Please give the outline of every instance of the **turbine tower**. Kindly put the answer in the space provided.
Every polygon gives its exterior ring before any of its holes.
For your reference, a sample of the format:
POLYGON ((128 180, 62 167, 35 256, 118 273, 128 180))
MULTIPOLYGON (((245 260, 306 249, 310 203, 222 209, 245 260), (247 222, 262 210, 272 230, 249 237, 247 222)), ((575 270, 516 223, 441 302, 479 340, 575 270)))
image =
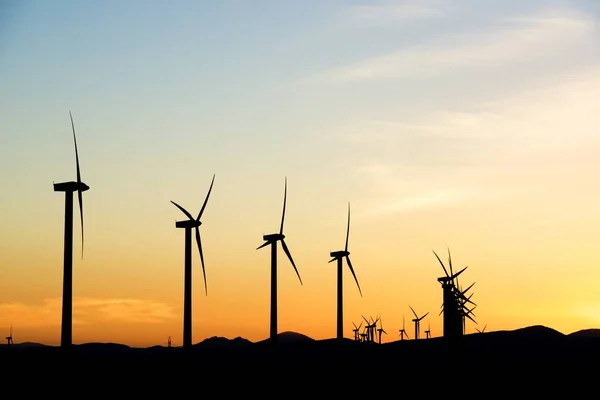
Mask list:
POLYGON ((12 329, 12 325, 11 323, 9 330, 9 336, 6 337, 7 342, 7 346, 9 346, 9 347, 13 344, 12 329))
POLYGON ((409 304, 409 307, 413 313, 415 317, 412 321, 415 323, 415 340, 418 340, 419 338, 419 333, 420 321, 427 316, 429 312, 420 317, 418 317, 418 316, 411 306, 409 304))
POLYGON ((89 186, 81 181, 81 178, 75 130, 71 112, 69 111, 71 121, 75 151, 77 180, 68 182, 54 183, 53 186, 55 192, 65 192, 65 211, 64 234, 64 260, 63 283, 62 308, 61 335, 61 347, 66 348, 70 347, 72 343, 72 280, 73 258, 73 193, 77 191, 78 197, 81 226, 81 230, 82 260, 83 258, 83 231, 83 205, 82 192, 89 190, 89 186))
POLYGON ((408 340, 409 338, 409 337, 405 329, 405 318, 403 314, 403 320, 402 329, 399 330, 399 335, 400 333, 401 340, 404 340, 404 336, 406 336, 408 340))
POLYGON ((358 288, 359 292, 362 298, 362 292, 352 264, 349 257, 350 253, 348 250, 348 246, 350 222, 350 203, 348 203, 348 213, 347 230, 345 246, 344 250, 331 252, 329 256, 334 257, 328 262, 330 263, 337 260, 337 339, 343 339, 343 259, 346 259, 349 269, 353 276, 358 288))
POLYGON ((185 229, 184 284, 184 305, 183 338, 183 349, 189 349, 192 345, 192 229, 195 229, 195 236, 199 252, 204 280, 205 292, 207 296, 207 286, 205 269, 199 228, 202 223, 200 219, 205 209, 214 183, 215 176, 214 174, 207 195, 198 215, 195 219, 190 213, 178 204, 172 201, 171 202, 187 216, 189 220, 177 221, 175 227, 185 229))
POLYGON ((285 236, 283 232, 286 206, 287 192, 287 176, 285 179, 284 194, 283 209, 280 229, 279 233, 268 234, 263 236, 264 243, 257 248, 257 250, 271 244, 271 292, 270 315, 270 339, 272 343, 276 343, 278 331, 277 326, 277 242, 281 242, 281 245, 284 251, 292 265, 299 279, 301 285, 303 285, 300 275, 289 250, 285 242, 285 236))

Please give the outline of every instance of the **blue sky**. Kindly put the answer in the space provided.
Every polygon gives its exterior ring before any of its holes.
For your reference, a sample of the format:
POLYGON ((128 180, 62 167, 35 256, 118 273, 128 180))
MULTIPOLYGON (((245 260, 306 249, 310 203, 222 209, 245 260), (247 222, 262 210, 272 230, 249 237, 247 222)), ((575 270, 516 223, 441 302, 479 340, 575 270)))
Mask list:
MULTIPOLYGON (((555 265, 556 280, 568 263, 568 253, 590 244, 600 218, 597 206, 600 192, 594 184, 600 165, 600 114, 597 106, 600 95, 600 2, 596 1, 248 1, 3 1, 0 10, 0 185, 15 191, 3 191, 2 225, 11 227, 0 232, 0 242, 7 260, 21 259, 31 241, 38 240, 40 269, 46 256, 61 250, 62 198, 52 192, 51 183, 75 177, 68 111, 73 111, 84 178, 91 185, 86 207, 91 260, 108 250, 141 258, 151 248, 172 241, 178 250, 181 236, 170 226, 179 215, 168 201, 173 199, 196 214, 214 172, 217 176, 206 224, 217 230, 206 240, 224 252, 233 231, 239 239, 230 251, 237 254, 260 244, 260 234, 277 229, 284 176, 289 178, 290 228, 303 242, 320 242, 315 236, 343 235, 346 201, 352 201, 358 226, 357 242, 377 239, 380 246, 390 249, 405 240, 420 244, 403 253, 412 260, 429 260, 431 247, 453 245, 484 260, 510 249, 520 259, 504 259, 512 277, 527 274, 518 268, 549 247, 567 243, 569 248, 555 265), (34 223, 39 231, 34 239, 29 228, 34 223), (523 242, 536 237, 530 249, 523 242)), ((395 262, 378 253, 375 245, 363 242, 364 252, 391 270, 395 262)), ((592 261, 571 268, 592 269, 592 261)))

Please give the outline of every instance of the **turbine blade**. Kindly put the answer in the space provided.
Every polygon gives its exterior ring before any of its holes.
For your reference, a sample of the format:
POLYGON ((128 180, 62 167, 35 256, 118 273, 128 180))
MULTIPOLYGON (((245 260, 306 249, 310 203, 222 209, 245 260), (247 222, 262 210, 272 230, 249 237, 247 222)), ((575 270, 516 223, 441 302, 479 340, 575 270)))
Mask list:
POLYGON ((432 250, 434 254, 438 260, 442 267, 447 277, 451 277, 450 276, 447 271, 446 268, 441 260, 435 251, 432 250))
POLYGON ((418 317, 416 313, 409 304, 409 307, 413 313, 415 317, 415 318, 419 318, 418 317))
POLYGON ((190 220, 194 220, 194 219, 190 213, 178 204, 172 201, 170 202, 172 203, 184 213, 190 220))
POLYGON ((265 241, 263 244, 258 247, 257 248, 256 250, 260 249, 272 243, 271 241, 265 241))
POLYGON ((294 262, 290 252, 284 240, 281 240, 282 246, 283 249, 291 263, 298 277, 301 284, 302 285, 303 285, 302 280, 299 273, 297 268, 294 262))
POLYGON ((339 258, 335 257, 333 258, 329 261, 327 262, 330 263, 337 260, 339 258))
POLYGON ((215 175, 214 173, 213 176, 207 195, 200 211, 196 220, 199 221, 203 213, 208 201, 214 183, 215 175))
POLYGON ((460 270, 460 271, 450 277, 453 279, 456 279, 461 273, 465 271, 468 267, 464 267, 464 268, 460 270))
POLYGON ((453 275, 453 273, 452 262, 449 247, 448 249, 448 256, 449 264, 450 274, 453 275))
POLYGON ((468 288, 462 291, 461 290, 462 295, 465 295, 468 290, 469 290, 474 286, 475 282, 473 282, 468 288))
POLYGON ((283 234, 284 221, 285 215, 286 206, 287 192, 287 177, 285 178, 284 193, 283 209, 282 216, 280 230, 280 234, 283 234))
POLYGON ((82 252, 81 256, 83 260, 84 239, 84 229, 83 208, 83 204, 82 191, 78 189, 78 199, 80 215, 81 228, 82 252))
POLYGON ((444 309, 442 309, 438 315, 439 316, 441 316, 444 311, 444 309))
POLYGON ((76 167, 77 179, 77 183, 81 183, 80 169, 78 156, 78 152, 76 138, 74 124, 72 116, 71 111, 69 111, 70 118, 72 126, 72 130, 73 134, 75 151, 76 159, 76 167))
POLYGON ((81 231, 82 239, 82 258, 83 260, 84 239, 84 235, 83 208, 82 193, 79 186, 81 183, 81 177, 78 153, 74 123, 71 111, 69 111, 70 118, 71 122, 74 142, 76 161, 76 171, 78 187, 78 199, 80 214, 81 231))
POLYGON ((351 262, 349 256, 346 256, 346 261, 347 259, 348 266, 353 276, 358 288, 359 292, 362 298, 362 293, 358 280, 351 262))
POLYGON ((369 321, 363 316, 361 315, 366 323, 366 328, 369 324, 370 325, 369 321))
POLYGON ((425 318, 429 313, 428 311, 426 314, 419 318, 419 321, 425 318))
POLYGON ((345 246, 345 250, 347 253, 348 249, 349 233, 350 225, 350 203, 348 203, 348 217, 347 228, 347 232, 345 246))
POLYGON ((476 324, 478 323, 468 314, 465 315, 465 316, 470 319, 470 320, 476 324))
POLYGON ((199 228, 200 227, 196 227, 195 229, 196 239, 197 244, 201 261, 205 290, 205 295, 207 295, 207 285, 205 268, 203 254, 200 235, 199 228))

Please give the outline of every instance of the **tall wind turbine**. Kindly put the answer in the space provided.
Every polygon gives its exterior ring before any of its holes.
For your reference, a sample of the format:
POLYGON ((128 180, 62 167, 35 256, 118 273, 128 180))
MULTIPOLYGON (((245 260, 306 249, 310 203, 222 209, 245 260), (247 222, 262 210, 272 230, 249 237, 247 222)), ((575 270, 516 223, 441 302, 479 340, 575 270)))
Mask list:
POLYGON ((347 230, 345 246, 344 250, 331 252, 329 256, 333 257, 329 262, 337 261, 337 339, 343 339, 343 259, 346 259, 349 269, 353 276, 358 288, 359 292, 362 298, 362 292, 353 267, 349 257, 350 253, 348 250, 348 246, 350 222, 350 203, 348 203, 348 213, 347 230))
POLYGON ((191 348, 192 344, 192 229, 195 229, 195 236, 199 252, 204 280, 205 292, 207 296, 207 286, 205 269, 199 228, 202 223, 200 219, 205 209, 214 183, 215 176, 214 174, 206 197, 197 217, 194 219, 190 213, 178 204, 172 201, 171 202, 187 216, 188 220, 176 221, 176 228, 181 228, 185 229, 185 249, 184 272, 184 310, 183 333, 183 348, 191 348))
POLYGON ((427 316, 429 312, 420 317, 419 317, 409 304, 409 307, 413 313, 415 317, 412 321, 415 323, 415 340, 418 340, 419 338, 419 331, 420 321, 427 316))
POLYGON ((292 265, 299 279, 301 285, 303 285, 300 275, 289 250, 285 242, 285 236, 283 232, 286 206, 287 192, 287 176, 285 179, 284 194, 283 209, 280 229, 279 233, 268 234, 263 236, 264 243, 256 249, 258 250, 268 245, 271 245, 271 293, 270 316, 270 339, 272 343, 276 343, 278 334, 277 323, 277 242, 281 242, 281 245, 284 251, 292 265))
POLYGON ((401 340, 404 340, 404 336, 406 336, 408 340, 409 338, 409 337, 405 329, 405 318, 403 314, 403 320, 402 329, 399 330, 399 335, 400 333, 401 340))
POLYGON ((83 207, 82 192, 89 190, 89 186, 82 182, 81 178, 74 124, 71 112, 69 111, 71 122, 75 149, 77 181, 72 181, 52 184, 55 192, 65 192, 65 213, 64 236, 64 261, 63 284, 62 309, 61 336, 61 347, 65 348, 71 346, 72 342, 72 277, 73 255, 73 193, 77 191, 78 197, 81 226, 81 230, 82 260, 83 258, 83 207))

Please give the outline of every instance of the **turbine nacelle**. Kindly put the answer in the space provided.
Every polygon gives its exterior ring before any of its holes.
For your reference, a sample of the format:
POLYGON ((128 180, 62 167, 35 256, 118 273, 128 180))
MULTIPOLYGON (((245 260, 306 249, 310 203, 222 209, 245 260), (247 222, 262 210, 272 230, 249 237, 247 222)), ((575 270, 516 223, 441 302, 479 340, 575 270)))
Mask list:
POLYGON ((275 234, 271 234, 263 235, 263 240, 269 243, 275 242, 278 241, 282 241, 285 237, 285 235, 280 233, 273 233, 275 234))
POLYGON ((67 182, 55 183, 53 184, 55 193, 56 192, 75 192, 77 191, 82 192, 86 191, 90 189, 88 185, 82 182, 70 181, 71 182, 67 182))
POLYGON ((197 220, 185 220, 181 221, 176 221, 176 228, 195 228, 199 227, 202 223, 201 221, 197 220))
POLYGON ((330 261, 330 262, 340 258, 346 257, 350 255, 350 252, 343 250, 341 250, 339 251, 330 252, 330 256, 334 259, 330 261))

